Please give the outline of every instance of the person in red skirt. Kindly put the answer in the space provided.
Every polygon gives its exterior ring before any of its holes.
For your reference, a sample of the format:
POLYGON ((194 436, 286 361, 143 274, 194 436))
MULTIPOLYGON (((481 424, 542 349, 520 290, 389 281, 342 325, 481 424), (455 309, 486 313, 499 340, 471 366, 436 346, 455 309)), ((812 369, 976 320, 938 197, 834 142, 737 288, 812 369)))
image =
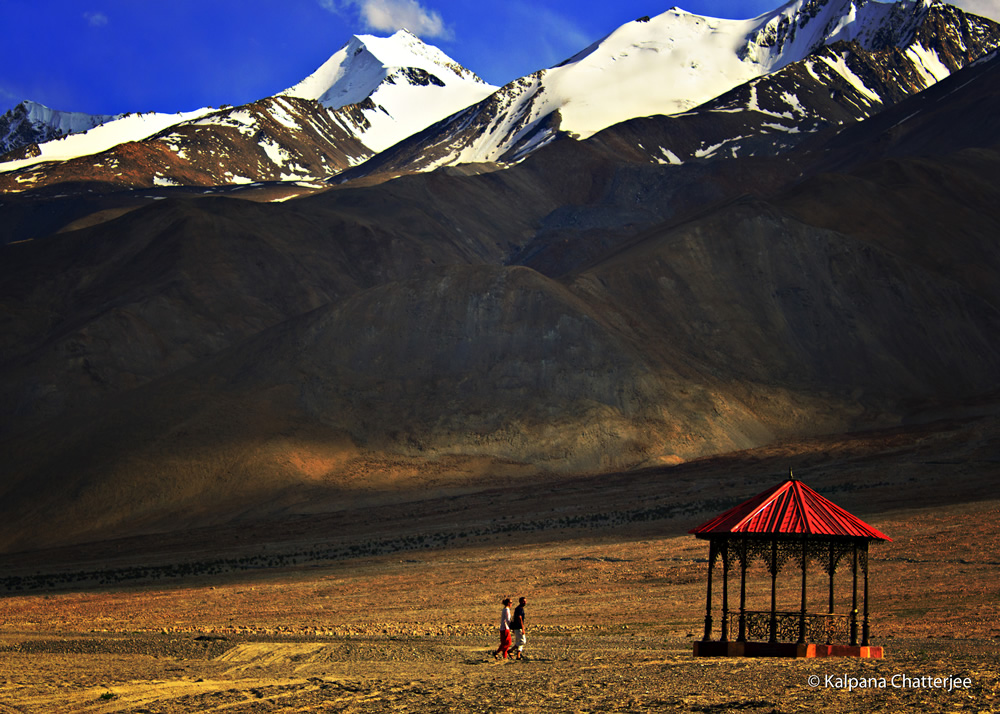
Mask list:
POLYGON ((493 654, 495 659, 499 659, 501 655, 506 659, 508 656, 508 652, 511 646, 511 632, 510 628, 511 620, 511 612, 510 608, 511 602, 510 598, 505 598, 502 602, 504 607, 501 613, 500 626, 500 644, 493 654))

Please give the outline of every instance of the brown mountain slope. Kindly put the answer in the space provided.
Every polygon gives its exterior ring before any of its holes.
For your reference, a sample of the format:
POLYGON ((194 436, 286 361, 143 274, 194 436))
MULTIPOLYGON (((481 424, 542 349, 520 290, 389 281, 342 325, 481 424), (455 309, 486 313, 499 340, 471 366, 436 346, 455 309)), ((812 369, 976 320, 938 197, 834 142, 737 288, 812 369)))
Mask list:
MULTIPOLYGON (((899 415, 919 400, 970 397, 1000 386, 995 371, 1000 353, 995 337, 1000 326, 1000 311, 947 275, 936 274, 864 240, 797 221, 773 205, 745 200, 696 221, 675 228, 653 230, 642 243, 574 277, 571 286, 614 308, 629 323, 635 344, 644 346, 650 362, 687 363, 725 381, 738 384, 749 393, 789 392, 856 406, 859 423, 885 412, 899 415)), ((809 429, 788 414, 780 413, 774 428, 809 429)), ((855 201, 856 195, 845 191, 844 200, 855 201)), ((849 410, 841 415, 851 427, 849 410)))
POLYGON ((436 481, 472 487, 476 473, 531 469, 598 471, 696 457, 790 437, 899 423, 927 408, 981 397, 1000 389, 1000 312, 956 281, 857 238, 799 222, 769 204, 743 200, 694 222, 651 230, 636 245, 561 284, 528 269, 468 266, 421 272, 408 280, 380 285, 281 324, 186 370, 102 403, 98 413, 65 415, 7 441, 9 474, 3 496, 6 547, 31 547, 90 537, 333 508, 367 491, 393 487, 412 497, 436 481), (41 536, 36 525, 43 522, 66 524, 41 536))
POLYGON ((161 202, 96 227, 6 247, 0 266, 0 298, 3 302, 0 337, 0 433, 8 433, 64 411, 145 383, 224 348, 271 325, 382 282, 396 280, 437 265, 499 262, 530 231, 527 222, 553 209, 560 197, 543 194, 512 175, 499 182, 484 176, 470 182, 438 175, 359 191, 341 191, 309 201, 271 205, 220 198, 179 199, 161 202))
POLYGON ((755 189, 762 191, 787 181, 787 162, 751 161, 726 168, 709 163, 663 169, 622 163, 572 142, 536 161, 502 172, 466 177, 443 172, 411 177, 367 188, 344 188, 288 203, 269 205, 212 197, 163 200, 116 219, 85 229, 5 247, 0 262, 0 434, 10 434, 70 409, 84 406, 155 379, 255 334, 259 330, 362 289, 445 265, 522 263, 557 276, 630 238, 637 229, 678 213, 755 189))
POLYGON ((31 547, 51 538, 77 538, 111 529, 176 526, 234 518, 248 510, 257 515, 335 507, 359 491, 384 489, 395 471, 408 476, 400 487, 414 494, 434 472, 454 479, 490 467, 491 474, 511 469, 511 462, 565 470, 612 468, 647 459, 663 420, 656 403, 666 396, 661 382, 588 307, 559 284, 525 268, 455 266, 411 280, 383 285, 285 323, 196 366, 108 402, 87 419, 65 417, 21 435, 11 451, 10 471, 3 500, 6 546, 31 547), (33 524, 55 521, 72 524, 39 539, 33 524))

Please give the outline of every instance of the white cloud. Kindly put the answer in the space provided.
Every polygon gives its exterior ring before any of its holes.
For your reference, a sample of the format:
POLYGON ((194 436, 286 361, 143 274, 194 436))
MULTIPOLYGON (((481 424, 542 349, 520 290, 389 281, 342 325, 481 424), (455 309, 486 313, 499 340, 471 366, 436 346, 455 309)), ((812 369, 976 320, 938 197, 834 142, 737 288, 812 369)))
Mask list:
POLYGON ((367 29, 380 32, 393 32, 405 28, 417 36, 451 39, 452 31, 446 27, 440 14, 423 6, 416 0, 318 0, 319 4, 326 9, 336 14, 341 14, 346 7, 354 8, 367 29))
POLYGON ((89 11, 83 13, 83 16, 91 27, 102 27, 108 24, 109 20, 105 14, 98 12, 89 11))
POLYGON ((83 13, 83 16, 90 26, 95 27, 102 27, 108 24, 109 20, 105 14, 98 12, 89 11, 83 13))
POLYGON ((326 10, 338 15, 341 14, 341 9, 340 5, 341 3, 336 0, 318 0, 318 4, 326 10))

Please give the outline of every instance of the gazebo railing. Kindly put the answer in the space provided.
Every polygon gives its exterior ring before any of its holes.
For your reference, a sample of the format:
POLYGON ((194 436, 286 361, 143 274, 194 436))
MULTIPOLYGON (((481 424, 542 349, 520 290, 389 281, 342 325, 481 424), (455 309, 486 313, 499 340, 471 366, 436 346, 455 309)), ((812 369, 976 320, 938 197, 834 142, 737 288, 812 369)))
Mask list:
MULTIPOLYGON (((758 642, 799 642, 802 614, 798 611, 775 611, 773 620, 776 627, 776 634, 772 639, 772 613, 768 610, 746 610, 745 614, 744 627, 745 641, 758 642)), ((851 640, 851 621, 849 613, 818 613, 806 612, 805 617, 805 642, 820 644, 832 644, 838 642, 847 642, 851 640)), ((728 611, 728 630, 731 640, 738 640, 740 631, 740 611, 728 611)))

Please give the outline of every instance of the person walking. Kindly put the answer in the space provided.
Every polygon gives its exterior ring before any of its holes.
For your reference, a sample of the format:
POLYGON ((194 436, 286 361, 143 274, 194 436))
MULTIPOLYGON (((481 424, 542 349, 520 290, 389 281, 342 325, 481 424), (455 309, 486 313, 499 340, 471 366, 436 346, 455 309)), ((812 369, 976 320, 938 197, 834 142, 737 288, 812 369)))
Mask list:
POLYGON ((510 608, 511 602, 510 598, 505 598, 502 602, 504 607, 501 613, 500 626, 500 644, 493 654, 495 659, 500 659, 501 654, 504 659, 508 658, 508 653, 511 646, 511 632, 510 628, 511 620, 511 612, 510 608))
POLYGON ((512 644, 516 652, 515 659, 522 660, 522 654, 526 641, 525 613, 526 597, 519 597, 519 605, 515 608, 511 624, 513 636, 512 644))

